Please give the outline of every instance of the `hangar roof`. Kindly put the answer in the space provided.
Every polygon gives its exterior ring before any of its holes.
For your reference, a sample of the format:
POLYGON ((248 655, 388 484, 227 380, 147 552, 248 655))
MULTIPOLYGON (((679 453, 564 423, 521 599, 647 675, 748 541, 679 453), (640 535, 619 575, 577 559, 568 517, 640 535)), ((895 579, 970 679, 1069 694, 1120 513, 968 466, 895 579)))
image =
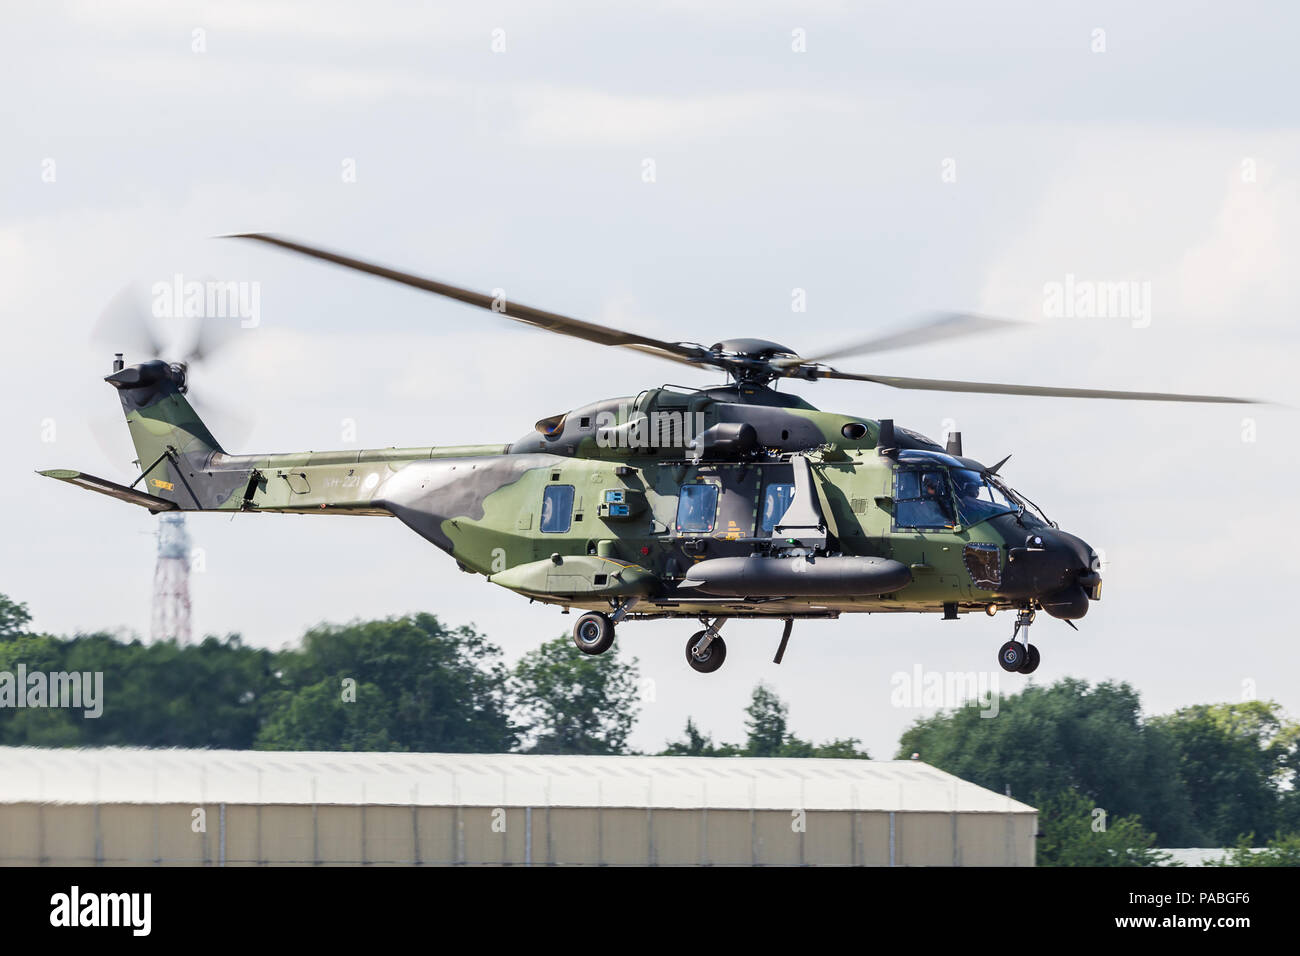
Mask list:
POLYGON ((543 807, 624 807, 666 809, 777 809, 1035 813, 1034 808, 919 762, 836 759, 520 755, 516 754, 314 753, 212 750, 0 748, 0 803, 291 804, 543 807))

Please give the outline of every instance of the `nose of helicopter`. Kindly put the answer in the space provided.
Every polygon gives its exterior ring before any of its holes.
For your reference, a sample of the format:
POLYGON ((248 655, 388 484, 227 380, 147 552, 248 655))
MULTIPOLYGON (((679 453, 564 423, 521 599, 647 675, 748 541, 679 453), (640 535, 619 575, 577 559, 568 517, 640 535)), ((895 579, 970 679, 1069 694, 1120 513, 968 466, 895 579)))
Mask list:
POLYGON ((1100 561, 1097 552, 1079 537, 1056 529, 1045 529, 1028 534, 1023 545, 1009 549, 1006 582, 1009 589, 1028 597, 1037 598, 1046 612, 1055 617, 1068 620, 1082 618, 1087 612, 1090 601, 1099 600, 1101 588, 1100 561))

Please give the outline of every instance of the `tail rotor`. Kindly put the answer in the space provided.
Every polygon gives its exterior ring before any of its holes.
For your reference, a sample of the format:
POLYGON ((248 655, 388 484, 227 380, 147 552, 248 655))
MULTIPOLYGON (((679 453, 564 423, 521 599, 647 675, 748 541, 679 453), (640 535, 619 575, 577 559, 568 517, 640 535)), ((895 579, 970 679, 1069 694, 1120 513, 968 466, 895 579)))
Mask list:
MULTIPOLYGON (((127 365, 156 359, 166 361, 181 379, 179 390, 187 396, 191 405, 233 447, 241 446, 251 431, 252 421, 246 416, 232 411, 229 405, 190 394, 196 372, 201 382, 209 363, 236 340, 241 327, 237 319, 202 315, 173 314, 179 306, 173 302, 162 303, 147 293, 143 283, 133 282, 123 287, 108 302, 95 323, 92 333, 92 342, 110 350, 127 365)), ((119 459, 122 440, 119 417, 93 422, 91 427, 98 445, 115 461, 119 459)))

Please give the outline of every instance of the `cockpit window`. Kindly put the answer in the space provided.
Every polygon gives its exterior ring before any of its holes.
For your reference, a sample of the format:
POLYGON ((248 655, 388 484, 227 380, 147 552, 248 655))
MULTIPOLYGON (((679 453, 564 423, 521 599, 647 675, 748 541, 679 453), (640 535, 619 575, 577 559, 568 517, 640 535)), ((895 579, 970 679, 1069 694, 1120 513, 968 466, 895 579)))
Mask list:
POLYGON ((928 528, 954 527, 956 521, 946 471, 942 469, 907 470, 896 472, 895 489, 895 520, 899 527, 928 528))
POLYGON ((950 473, 956 495, 958 511, 963 525, 973 525, 996 515, 1019 511, 1019 506, 1003 489, 976 470, 953 468, 950 473))

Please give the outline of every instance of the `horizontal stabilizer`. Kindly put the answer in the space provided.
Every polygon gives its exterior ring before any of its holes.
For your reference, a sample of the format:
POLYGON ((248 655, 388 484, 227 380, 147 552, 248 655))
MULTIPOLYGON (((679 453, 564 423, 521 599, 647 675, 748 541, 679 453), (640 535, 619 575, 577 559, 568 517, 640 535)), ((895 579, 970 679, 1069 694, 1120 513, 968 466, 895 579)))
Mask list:
POLYGON ((154 513, 165 511, 179 510, 175 503, 113 482, 74 470, 55 469, 37 472, 42 475, 71 483, 105 495, 143 507, 154 513))

